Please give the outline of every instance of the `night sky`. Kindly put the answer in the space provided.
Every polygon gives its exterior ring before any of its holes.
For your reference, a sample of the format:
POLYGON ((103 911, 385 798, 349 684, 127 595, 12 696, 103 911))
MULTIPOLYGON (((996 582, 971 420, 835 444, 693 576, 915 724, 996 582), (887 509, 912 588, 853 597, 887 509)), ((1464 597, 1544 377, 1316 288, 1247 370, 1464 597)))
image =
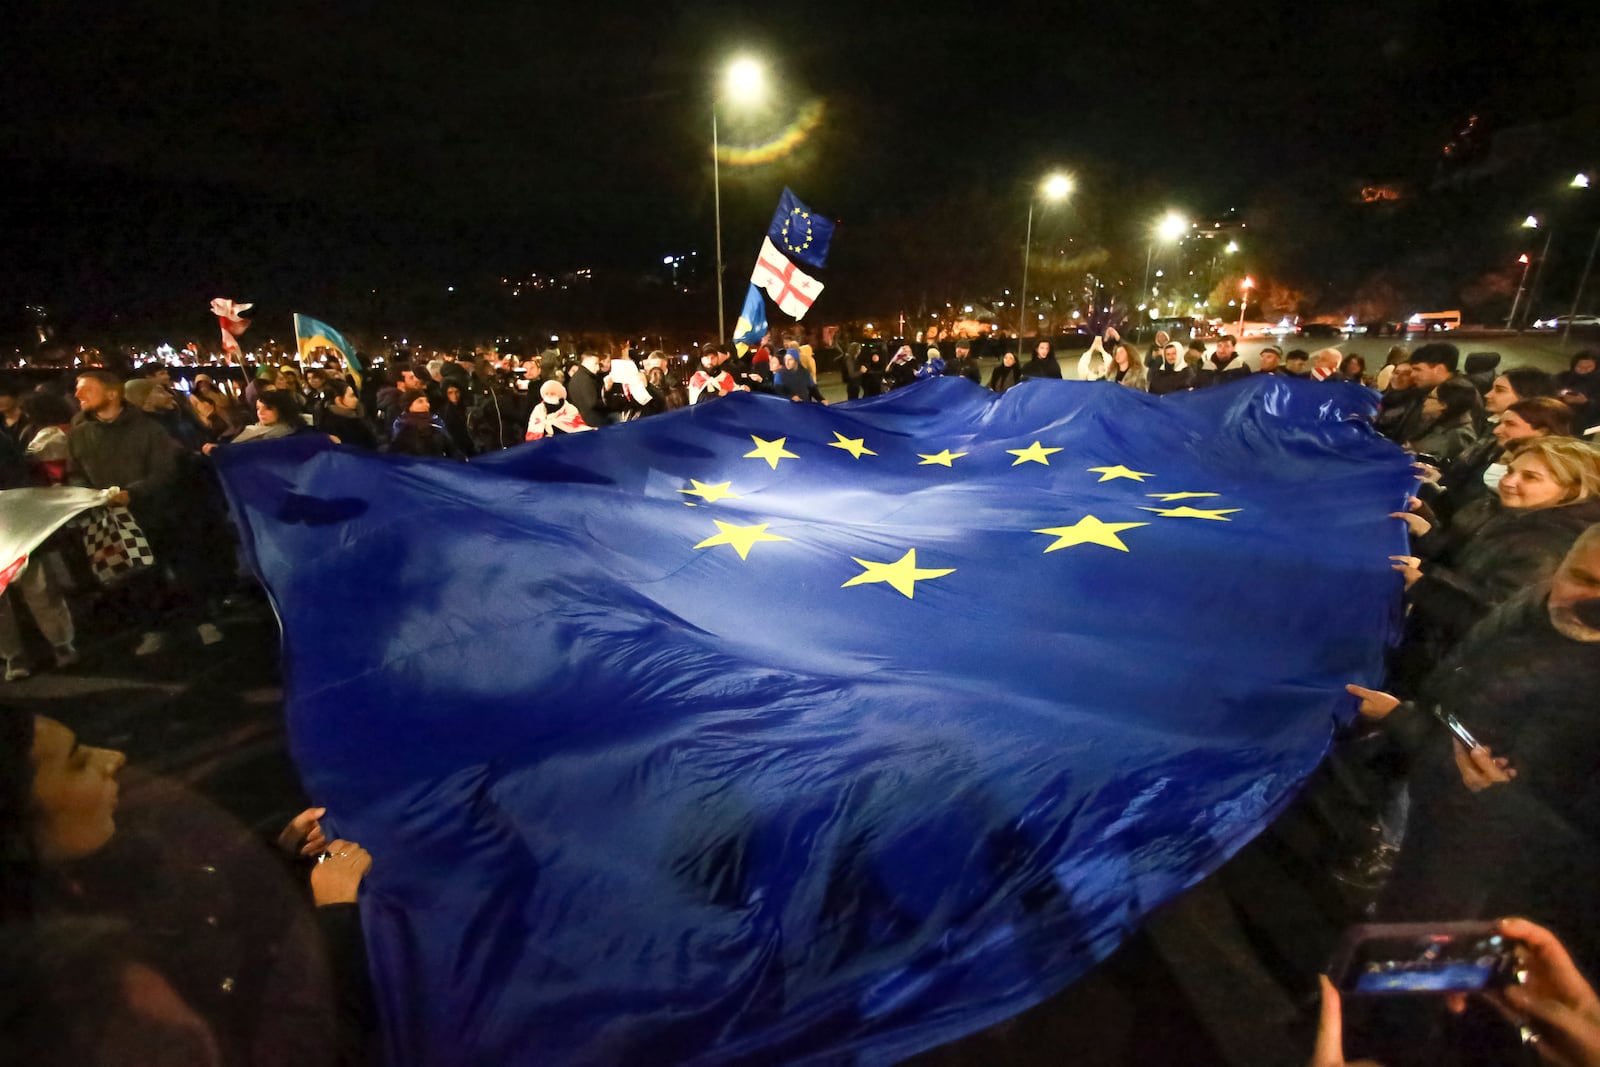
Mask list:
POLYGON ((1597 102, 1597 4, 1432 2, 1069 4, 1042 11, 1030 4, 802 6, 756 5, 455 3, 418 10, 391 3, 108 5, 67 2, 13 5, 1 82, 7 102, 0 157, 18 195, 6 198, 0 281, 8 306, 39 301, 62 317, 161 325, 216 296, 347 309, 361 290, 406 295, 454 284, 474 293, 506 275, 586 266, 643 272, 668 252, 712 253, 708 107, 721 63, 741 50, 767 58, 780 82, 766 111, 723 114, 729 141, 755 143, 775 135, 808 104, 820 104, 822 119, 797 148, 776 162, 722 171, 730 280, 742 274, 783 184, 844 223, 838 242, 843 276, 858 286, 894 267, 878 247, 851 275, 851 245, 882 244, 890 222, 939 228, 947 260, 960 263, 973 226, 1003 228, 1022 216, 1031 182, 1056 165, 1078 174, 1077 217, 1132 245, 1151 214, 1173 204, 1199 215, 1249 210, 1280 187, 1427 179, 1450 132, 1470 113, 1494 128, 1572 114, 1597 102), (1000 214, 958 217, 964 197, 980 199, 1000 214))

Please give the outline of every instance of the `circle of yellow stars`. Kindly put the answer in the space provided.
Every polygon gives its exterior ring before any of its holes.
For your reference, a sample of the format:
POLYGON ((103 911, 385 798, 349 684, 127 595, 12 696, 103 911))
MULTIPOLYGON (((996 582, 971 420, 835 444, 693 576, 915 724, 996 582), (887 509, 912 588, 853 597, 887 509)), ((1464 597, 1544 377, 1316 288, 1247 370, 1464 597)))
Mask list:
MULTIPOLYGON (((1126 553, 1130 551, 1122 534, 1151 525, 1149 521, 1110 522, 1088 513, 1069 525, 1042 528, 1031 531, 1054 539, 1042 550, 1045 554, 1079 546, 1096 546, 1126 553)), ((955 568, 919 567, 915 548, 908 548, 897 561, 881 561, 850 557, 863 571, 844 582, 840 588, 883 583, 912 600, 917 582, 934 580, 955 573, 955 568)), ((1158 517, 1226 522, 1242 508, 1200 508, 1177 501, 1217 499, 1221 494, 1207 491, 1149 492, 1146 497, 1170 506, 1135 506, 1158 517)), ((754 545, 772 542, 792 542, 791 538, 769 532, 770 523, 743 525, 713 520, 718 532, 694 545, 695 550, 724 546, 733 548, 741 560, 747 560, 754 545)), ((788 450, 786 436, 770 440, 751 434, 755 447, 742 457, 765 460, 774 471, 784 459, 797 459, 801 456, 788 450)), ((742 497, 732 490, 732 482, 704 483, 690 478, 690 487, 676 492, 696 497, 705 504, 742 497)), ((1065 450, 1036 440, 1026 447, 1004 450, 1014 457, 1012 468, 1031 462, 1050 467, 1050 457, 1065 450)), ((1086 472, 1100 475, 1098 483, 1125 480, 1141 483, 1157 475, 1118 464, 1085 468, 1086 472)), ((855 459, 879 454, 867 446, 865 438, 851 438, 836 430, 829 446, 848 453, 855 459)), ((971 453, 946 448, 936 453, 917 453, 920 466, 954 467, 954 461, 971 453)))

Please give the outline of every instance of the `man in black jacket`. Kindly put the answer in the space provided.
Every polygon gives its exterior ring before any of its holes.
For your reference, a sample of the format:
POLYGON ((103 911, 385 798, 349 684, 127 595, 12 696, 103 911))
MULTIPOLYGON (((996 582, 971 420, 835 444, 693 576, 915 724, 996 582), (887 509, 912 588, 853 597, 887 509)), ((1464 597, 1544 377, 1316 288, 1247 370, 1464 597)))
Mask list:
MULTIPOLYGON (((157 561, 155 566, 134 569, 122 590, 129 619, 143 630, 135 655, 148 655, 162 649, 165 639, 159 628, 165 613, 164 573, 170 571, 176 581, 193 572, 189 558, 203 547, 190 543, 194 531, 180 520, 182 502, 172 499, 178 460, 178 446, 161 426, 124 401, 123 383, 108 371, 94 369, 79 374, 76 393, 81 409, 70 425, 67 442, 69 480, 78 485, 118 491, 108 503, 126 506, 143 532, 157 561)), ((203 644, 213 644, 223 637, 211 621, 202 621, 195 629, 203 644)), ((203 590, 173 590, 193 607, 203 604, 203 590)))
POLYGON ((602 400, 604 389, 602 380, 608 368, 609 360, 593 352, 586 352, 581 355, 579 366, 573 370, 566 385, 567 397, 587 425, 597 428, 608 425, 610 420, 604 409, 602 400))

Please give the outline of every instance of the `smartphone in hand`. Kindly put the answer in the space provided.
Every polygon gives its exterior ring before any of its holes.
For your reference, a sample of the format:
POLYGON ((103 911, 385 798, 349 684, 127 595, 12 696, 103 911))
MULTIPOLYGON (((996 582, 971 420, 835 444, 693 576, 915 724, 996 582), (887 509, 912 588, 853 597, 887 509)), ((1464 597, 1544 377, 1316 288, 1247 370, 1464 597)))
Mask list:
POLYGON ((1446 994, 1482 992, 1521 982, 1521 966, 1515 941, 1502 935, 1494 922, 1458 922, 1357 925, 1346 933, 1328 975, 1342 995, 1446 994))

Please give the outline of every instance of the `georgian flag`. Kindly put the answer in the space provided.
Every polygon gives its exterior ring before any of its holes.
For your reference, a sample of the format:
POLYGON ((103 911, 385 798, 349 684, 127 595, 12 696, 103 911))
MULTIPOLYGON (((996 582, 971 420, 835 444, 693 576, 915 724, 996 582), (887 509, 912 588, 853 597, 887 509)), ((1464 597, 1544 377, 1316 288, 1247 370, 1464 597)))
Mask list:
POLYGON ((241 350, 236 338, 249 327, 250 321, 242 317, 242 313, 253 307, 253 303, 236 303, 225 298, 216 298, 210 303, 211 310, 219 319, 223 350, 241 356, 241 350))
POLYGON ((803 272, 775 247, 770 237, 765 237, 751 280, 752 284, 764 289, 781 311, 798 321, 803 317, 823 290, 824 284, 803 272))

